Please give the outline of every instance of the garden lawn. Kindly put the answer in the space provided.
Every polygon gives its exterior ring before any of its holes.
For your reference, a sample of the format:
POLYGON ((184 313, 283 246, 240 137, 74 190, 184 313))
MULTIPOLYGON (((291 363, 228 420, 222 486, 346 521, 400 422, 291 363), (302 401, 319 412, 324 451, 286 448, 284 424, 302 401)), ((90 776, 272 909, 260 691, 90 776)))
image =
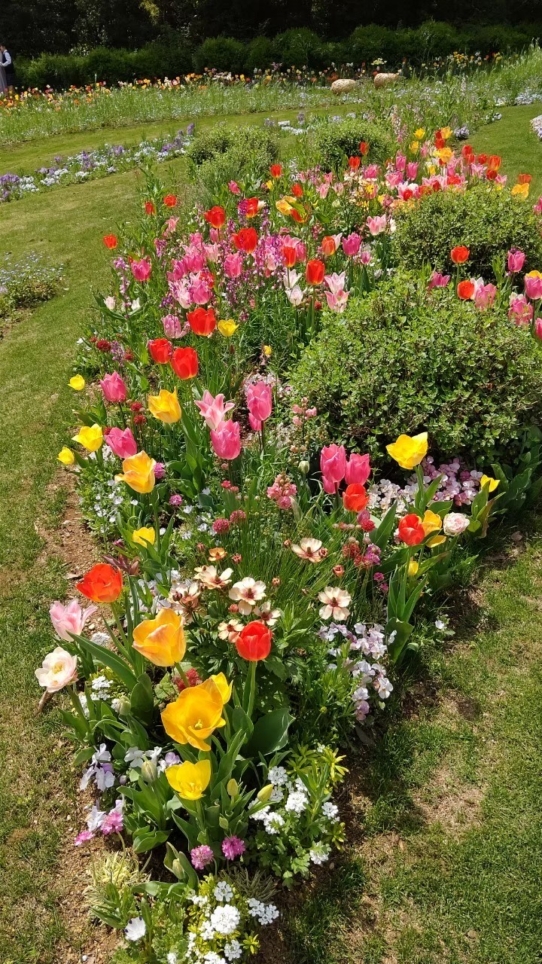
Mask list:
MULTIPOLYGON (((462 628, 452 652, 428 660, 428 674, 440 696, 436 706, 428 705, 425 692, 411 717, 393 722, 363 772, 353 839, 358 838, 329 887, 316 887, 286 919, 284 961, 372 964, 388 959, 411 964, 466 960, 471 964, 534 964, 542 939, 538 869, 542 855, 539 803, 541 786, 542 626, 541 532, 514 565, 488 571, 471 620, 462 628)), ((133 171, 27 198, 1 208, 0 257, 10 252, 14 260, 32 250, 66 266, 64 291, 12 329, 0 344, 0 422, 2 429, 0 528, 0 756, 0 939, 4 964, 56 964, 65 925, 58 914, 58 860, 63 850, 71 848, 76 775, 70 767, 70 750, 62 743, 58 713, 34 714, 39 696, 33 670, 53 644, 47 612, 50 600, 66 595, 65 568, 55 549, 55 528, 61 521, 66 493, 61 483, 53 489, 57 452, 66 438, 74 397, 66 382, 73 371, 75 344, 88 314, 91 290, 104 286, 109 268, 100 237, 135 211, 138 176, 133 171)), ((472 138, 476 150, 502 154, 507 173, 532 172, 542 189, 542 147, 527 125, 540 106, 503 110, 503 119, 472 138)), ((20 169, 31 170, 56 153, 72 152, 103 143, 103 132, 48 140, 39 154, 34 143, 10 154, 20 169)), ((160 172, 169 182, 184 170, 183 160, 165 163, 160 172)), ((133 141, 174 127, 132 127, 133 141)), ((128 144, 126 129, 116 139, 128 144)), ((0 170, 7 169, 4 151, 0 170)))

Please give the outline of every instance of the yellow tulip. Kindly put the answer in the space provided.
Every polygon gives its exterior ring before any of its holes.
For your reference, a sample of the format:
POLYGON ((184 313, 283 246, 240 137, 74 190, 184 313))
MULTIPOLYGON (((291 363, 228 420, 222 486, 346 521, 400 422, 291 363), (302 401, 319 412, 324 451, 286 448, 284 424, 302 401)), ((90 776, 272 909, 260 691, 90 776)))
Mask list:
POLYGON ((446 542, 446 536, 442 535, 434 535, 427 541, 427 545, 430 549, 436 547, 446 542))
POLYGON ((231 697, 233 684, 228 682, 224 673, 219 673, 221 674, 213 675, 209 678, 213 680, 219 691, 224 704, 228 703, 231 697))
POLYGON ((73 390, 78 391, 82 391, 85 387, 86 383, 84 378, 79 374, 72 377, 69 381, 69 385, 73 390))
POLYGON ((408 577, 412 577, 416 575, 419 569, 419 564, 415 559, 410 559, 408 567, 408 577))
POLYGON ((265 185, 268 190, 272 190, 273 186, 273 181, 271 180, 267 180, 269 181, 265 182, 265 185))
POLYGON ((124 460, 122 464, 123 474, 116 476, 116 480, 123 481, 131 488, 135 491, 141 494, 145 494, 149 493, 153 490, 155 482, 155 477, 154 473, 155 461, 143 451, 124 460))
POLYGON ((222 320, 218 322, 217 327, 219 331, 223 336, 227 338, 232 337, 239 326, 232 318, 227 320, 222 320))
POLYGON ((481 490, 488 484, 488 492, 491 493, 497 488, 499 484, 499 480, 493 478, 486 475, 482 475, 480 482, 481 490))
POLYGON ((82 426, 77 435, 73 437, 73 441, 77 442, 90 452, 95 452, 103 445, 103 432, 101 426, 95 424, 91 426, 82 426))
POLYGON ((440 149, 436 151, 436 153, 440 160, 447 164, 453 156, 453 152, 450 147, 446 147, 440 149))
POLYGON ((440 129, 440 131, 441 135, 444 140, 448 140, 452 135, 452 131, 450 127, 444 127, 440 129))
POLYGON ((165 771, 166 778, 171 786, 183 800, 196 801, 201 799, 210 782, 211 776, 211 764, 209 760, 202 760, 194 764, 188 761, 168 767, 165 771))
POLYGON ((410 470, 419 465, 427 453, 428 449, 428 434, 425 432, 412 437, 405 435, 400 435, 395 443, 390 444, 386 447, 388 453, 402 468, 410 470))
POLYGON ((522 184, 516 184, 512 187, 511 194, 513 196, 519 197, 525 200, 528 198, 530 187, 530 183, 526 183, 522 184))
POLYGON ((212 748, 207 741, 215 729, 225 725, 225 721, 222 717, 222 713, 224 704, 220 690, 213 679, 209 679, 204 682, 195 686, 184 689, 176 700, 168 704, 161 714, 162 722, 166 733, 176 742, 182 744, 187 743, 201 751, 207 751, 212 748))
POLYGON ((415 140, 410 143, 409 148, 412 153, 417 153, 419 150, 419 140, 415 140))
POLYGON ((133 629, 133 648, 155 665, 163 667, 172 666, 183 659, 186 651, 186 644, 181 616, 170 609, 165 608, 160 610, 156 618, 145 620, 133 629))
POLYGON ((279 212, 284 215, 289 215, 294 209, 290 203, 284 198, 276 201, 276 207, 279 212))
POLYGON ((74 464, 75 458, 73 453, 68 447, 63 447, 57 456, 57 460, 66 466, 74 464))
POLYGON ((414 136, 418 141, 423 139, 425 136, 426 132, 424 128, 419 128, 414 132, 414 136))
POLYGON ((440 516, 430 510, 426 510, 422 522, 423 529, 426 536, 434 532, 438 532, 442 527, 442 521, 440 516))
POLYGON ((270 799, 273 793, 273 789, 274 789, 272 784, 268 784, 259 791, 257 795, 257 800, 262 803, 267 803, 270 799))
POLYGON ((148 396, 148 406, 151 414, 161 421, 166 424, 172 424, 176 422, 180 419, 182 414, 176 391, 172 392, 162 389, 157 396, 148 396))
POLYGON ((152 527, 142 527, 139 529, 132 532, 132 542, 145 548, 149 545, 153 545, 156 537, 155 529, 152 527))

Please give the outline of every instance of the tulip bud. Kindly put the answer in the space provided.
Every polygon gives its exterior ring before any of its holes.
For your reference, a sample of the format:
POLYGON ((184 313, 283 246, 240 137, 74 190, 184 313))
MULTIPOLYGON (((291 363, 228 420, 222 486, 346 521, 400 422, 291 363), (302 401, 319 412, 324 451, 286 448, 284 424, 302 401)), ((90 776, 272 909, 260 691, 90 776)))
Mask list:
POLYGON ((270 799, 274 789, 272 783, 262 788, 257 795, 258 801, 262 803, 267 803, 270 799))
POLYGON ((177 879, 182 880, 185 875, 183 867, 180 860, 176 857, 172 862, 170 870, 177 879))
POLYGON ((117 710, 120 717, 123 717, 130 713, 131 709, 131 705, 130 700, 124 696, 119 698, 118 703, 118 708, 117 710))
POLYGON ((228 793, 230 797, 235 798, 239 793, 239 788, 238 784, 236 780, 232 778, 228 782, 226 788, 228 793))
POLYGON ((307 475, 309 471, 310 466, 308 461, 307 460, 303 460, 299 462, 298 467, 299 471, 304 475, 307 475))
POLYGON ((141 776, 143 780, 147 783, 153 783, 157 779, 158 775, 158 771, 157 766, 155 760, 151 759, 146 759, 143 763, 141 769, 141 776))

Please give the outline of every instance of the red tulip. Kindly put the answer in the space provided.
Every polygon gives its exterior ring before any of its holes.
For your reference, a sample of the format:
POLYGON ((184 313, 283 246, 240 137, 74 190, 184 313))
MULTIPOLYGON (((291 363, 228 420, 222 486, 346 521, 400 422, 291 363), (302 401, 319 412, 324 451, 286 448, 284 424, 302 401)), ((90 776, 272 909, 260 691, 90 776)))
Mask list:
POLYGON ((166 207, 172 208, 177 206, 178 200, 177 196, 172 194, 168 194, 163 198, 163 202, 166 207))
POLYGON ((197 352, 192 347, 178 347, 173 352, 170 363, 173 370, 180 379, 185 380, 195 377, 198 373, 199 365, 197 352))
POLYGON ((226 214, 223 207, 216 205, 206 212, 204 215, 205 220, 214 228, 219 229, 223 226, 226 220, 226 214))
POLYGON ((293 196, 297 198, 301 198, 303 195, 303 189, 300 183, 294 183, 292 186, 292 192, 293 196))
POLYGON ((154 215, 156 212, 156 208, 154 202, 150 201, 146 201, 144 205, 144 209, 146 214, 149 215, 154 215))
POLYGON ((408 514, 401 519, 398 526, 399 537, 406 545, 413 546, 420 544, 425 539, 425 532, 423 527, 421 518, 415 514, 408 514))
POLYGON ((293 268, 295 266, 297 259, 297 254, 295 246, 291 245, 284 245, 282 251, 285 266, 289 269, 293 268))
POLYGON ((199 307, 193 311, 187 313, 187 319, 191 329, 196 334, 202 336, 210 336, 216 327, 216 317, 213 308, 206 309, 199 307))
POLYGON ((361 162, 361 158, 358 156, 351 156, 348 160, 348 165, 351 171, 356 171, 360 166, 361 162))
POLYGON ((324 263, 318 259, 314 259, 307 262, 306 273, 306 279, 309 284, 314 285, 319 285, 324 281, 325 269, 324 263))
POLYGON ((270 173, 273 178, 277 178, 281 177, 282 173, 282 165, 278 164, 272 164, 270 167, 270 173))
POLYGON ((368 154, 369 148, 369 143, 367 142, 362 141, 359 145, 359 150, 361 155, 365 156, 368 154))
POLYGON ((154 362, 158 364, 167 364, 171 358, 172 350, 172 346, 168 339, 164 338, 158 338, 149 341, 147 346, 150 354, 154 362))
POLYGON ((235 246, 238 250, 242 250, 248 253, 252 253, 255 249, 258 243, 258 236, 257 231, 253 228, 243 228, 233 235, 232 239, 235 246))
POLYGON ((270 653, 272 641, 272 634, 269 628, 263 623, 259 621, 254 621, 249 623, 242 629, 237 638, 235 644, 238 654, 243 658, 249 661, 257 661, 266 659, 270 653))
POLYGON ((116 235, 112 234, 108 234, 103 237, 103 242, 106 248, 111 250, 116 248, 118 244, 118 240, 116 235))
POLYGON ((118 599, 122 592, 123 586, 122 574, 119 569, 105 563, 100 563, 96 565, 84 576, 82 581, 76 584, 76 588, 87 598, 95 602, 104 603, 111 603, 118 599))
POLYGON ((258 198, 254 197, 245 200, 244 205, 244 212, 246 217, 249 218, 253 217, 257 215, 259 210, 259 202, 258 198))
POLYGON ((451 260, 456 264, 464 264, 468 260, 470 255, 470 251, 468 247, 461 245, 453 248, 450 253, 451 260))
POLYGON ((475 291, 475 284, 471 281, 466 280, 460 282, 457 286, 457 293, 458 297, 462 300, 470 300, 474 297, 475 291))
POLYGON ((348 485, 343 495, 343 502, 344 508, 348 511, 360 512, 365 509, 369 501, 369 496, 364 486, 359 483, 353 483, 348 485))

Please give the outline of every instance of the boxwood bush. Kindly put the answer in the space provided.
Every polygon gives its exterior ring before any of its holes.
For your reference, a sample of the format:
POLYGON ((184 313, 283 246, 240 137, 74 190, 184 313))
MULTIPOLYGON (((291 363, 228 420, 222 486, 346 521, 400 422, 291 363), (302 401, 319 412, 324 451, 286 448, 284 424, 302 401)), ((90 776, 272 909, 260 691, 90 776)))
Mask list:
POLYGON ((381 460, 386 444, 402 433, 412 434, 429 430, 432 454, 444 457, 463 455, 470 463, 489 464, 493 459, 509 461, 517 447, 523 426, 539 423, 542 415, 542 372, 539 349, 526 330, 511 325, 501 308, 480 313, 471 302, 460 302, 452 289, 439 289, 429 293, 419 277, 401 272, 365 298, 351 299, 343 316, 326 312, 320 333, 305 351, 290 380, 295 398, 306 396, 317 409, 329 439, 371 452, 376 462, 381 460))
POLYGON ((278 158, 278 143, 276 137, 267 129, 248 126, 244 128, 230 128, 220 125, 196 138, 188 150, 189 168, 192 177, 215 198, 224 200, 228 195, 228 183, 232 180, 243 182, 255 188, 268 173, 269 165, 278 158))
POLYGON ((426 196, 411 209, 404 208, 396 214, 396 231, 393 237, 392 249, 395 262, 411 269, 420 268, 425 262, 438 271, 450 270, 453 266, 450 260, 451 247, 464 244, 470 248, 471 256, 468 265, 469 274, 482 275, 486 281, 493 280, 492 262, 494 258, 503 256, 513 245, 527 253, 526 271, 542 267, 542 251, 541 218, 533 213, 531 203, 510 197, 508 192, 496 190, 485 183, 463 192, 441 192, 426 196))
POLYGON ((315 152, 315 161, 321 165, 324 169, 338 171, 344 170, 347 158, 352 155, 359 154, 359 145, 362 140, 369 144, 369 151, 367 157, 371 162, 382 163, 396 152, 396 145, 390 132, 381 125, 365 121, 361 118, 335 122, 331 121, 316 132, 314 140, 315 152))

